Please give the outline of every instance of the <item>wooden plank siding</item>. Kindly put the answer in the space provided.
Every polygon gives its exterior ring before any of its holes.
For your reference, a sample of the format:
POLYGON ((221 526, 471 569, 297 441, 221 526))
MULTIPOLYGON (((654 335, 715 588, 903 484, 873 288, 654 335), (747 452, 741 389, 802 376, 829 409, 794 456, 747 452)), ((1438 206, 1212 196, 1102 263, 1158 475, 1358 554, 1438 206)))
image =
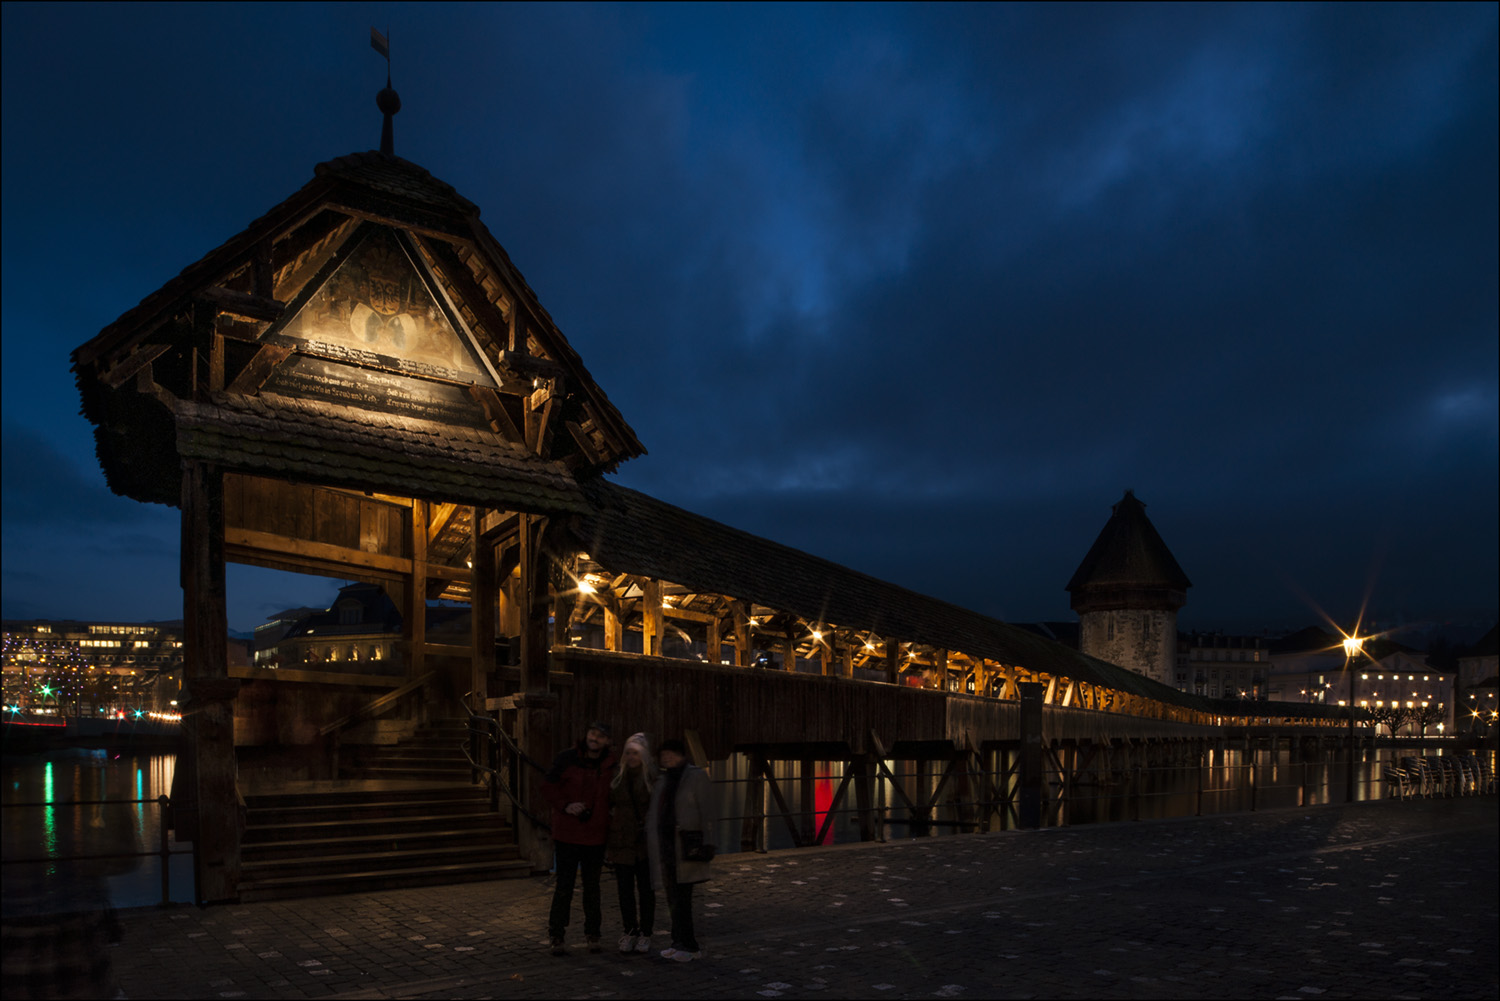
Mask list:
MULTIPOLYGON (((625 734, 644 730, 659 739, 696 729, 711 759, 724 759, 737 749, 758 745, 847 744, 855 754, 868 750, 868 734, 873 730, 886 747, 934 741, 983 748, 1019 741, 1020 702, 926 689, 775 670, 756 670, 558 645, 552 651, 552 670, 568 677, 572 683, 554 687, 560 696, 558 734, 573 739, 594 719, 608 722, 622 744, 625 734)), ((1043 739, 1048 743, 1068 741, 1103 743, 1116 741, 1217 735, 1216 727, 1096 710, 1048 705, 1043 710, 1043 739)))
POLYGON ((356 495, 342 490, 286 482, 242 474, 225 474, 225 528, 240 529, 357 551, 407 559, 412 555, 407 540, 411 505, 356 495))

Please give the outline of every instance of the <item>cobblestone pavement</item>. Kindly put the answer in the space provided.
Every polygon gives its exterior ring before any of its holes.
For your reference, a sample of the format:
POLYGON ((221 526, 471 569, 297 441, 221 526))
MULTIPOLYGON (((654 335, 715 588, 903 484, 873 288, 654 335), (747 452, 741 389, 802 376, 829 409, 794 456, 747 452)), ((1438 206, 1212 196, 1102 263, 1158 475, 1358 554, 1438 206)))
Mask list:
POLYGON ((125 937, 114 956, 114 975, 131 998, 595 998, 855 996, 873 998, 1495 998, 1500 995, 1500 809, 1490 796, 1458 800, 1394 801, 1203 818, 985 834, 722 857, 696 901, 703 961, 684 964, 611 952, 620 931, 611 878, 605 877, 605 953, 590 956, 577 940, 568 958, 549 956, 544 930, 551 883, 539 878, 244 905, 124 912, 125 937))

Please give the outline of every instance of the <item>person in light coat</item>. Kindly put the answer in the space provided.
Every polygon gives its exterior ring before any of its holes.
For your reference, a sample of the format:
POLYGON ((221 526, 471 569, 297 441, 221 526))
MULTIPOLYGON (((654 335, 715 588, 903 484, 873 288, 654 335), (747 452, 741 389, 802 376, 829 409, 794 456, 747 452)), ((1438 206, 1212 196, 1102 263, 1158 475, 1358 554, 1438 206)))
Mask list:
POLYGON ((711 862, 703 857, 711 854, 717 821, 712 782, 704 770, 689 763, 683 741, 669 738, 659 748, 660 779, 654 784, 648 820, 647 843, 653 886, 664 893, 671 917, 671 946, 661 951, 662 958, 686 963, 701 958, 701 949, 694 931, 692 907, 693 887, 711 878, 711 862))
POLYGON ((655 896, 652 886, 649 859, 647 830, 652 788, 658 780, 657 766, 651 756, 648 739, 644 733, 636 733, 625 741, 618 769, 610 783, 609 802, 609 823, 605 862, 614 867, 624 934, 619 943, 620 953, 650 953, 655 914, 655 896))

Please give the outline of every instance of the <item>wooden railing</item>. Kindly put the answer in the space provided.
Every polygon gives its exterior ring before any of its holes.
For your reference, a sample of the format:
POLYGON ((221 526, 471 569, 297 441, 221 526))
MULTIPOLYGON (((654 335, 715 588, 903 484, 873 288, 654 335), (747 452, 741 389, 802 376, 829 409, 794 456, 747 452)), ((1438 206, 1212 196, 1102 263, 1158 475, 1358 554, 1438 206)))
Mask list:
POLYGON ((377 697, 365 705, 342 717, 320 727, 318 732, 320 737, 326 737, 339 731, 366 717, 379 713, 395 703, 403 697, 425 686, 434 676, 436 672, 427 672, 391 691, 377 697))

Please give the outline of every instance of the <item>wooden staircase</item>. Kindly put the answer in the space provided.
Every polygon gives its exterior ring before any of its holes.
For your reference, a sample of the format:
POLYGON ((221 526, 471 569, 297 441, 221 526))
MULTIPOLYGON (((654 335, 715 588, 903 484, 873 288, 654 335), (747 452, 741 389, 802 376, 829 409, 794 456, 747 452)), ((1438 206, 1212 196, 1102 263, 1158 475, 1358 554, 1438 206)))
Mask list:
POLYGON ((247 822, 242 847, 241 901, 265 900, 527 876, 531 866, 518 852, 507 814, 491 811, 484 786, 471 784, 469 766, 460 748, 465 731, 460 720, 415 733, 411 740, 392 746, 346 748, 341 765, 342 780, 315 790, 246 796, 247 822))

